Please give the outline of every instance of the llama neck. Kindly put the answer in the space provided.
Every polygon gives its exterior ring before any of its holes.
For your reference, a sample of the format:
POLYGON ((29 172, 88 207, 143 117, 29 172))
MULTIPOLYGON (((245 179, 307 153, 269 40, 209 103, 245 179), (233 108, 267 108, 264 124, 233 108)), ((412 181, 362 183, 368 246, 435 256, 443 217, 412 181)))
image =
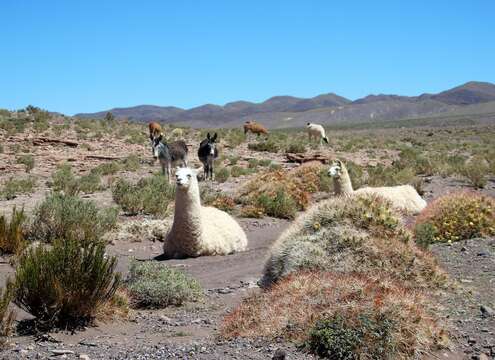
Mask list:
POLYGON ((201 207, 199 189, 197 184, 192 183, 186 192, 176 188, 175 209, 174 218, 172 230, 176 237, 182 239, 184 246, 187 242, 187 248, 193 249, 200 244, 202 231, 201 226, 201 207))
POLYGON ((338 195, 348 195, 352 194, 354 190, 353 189, 351 181, 348 173, 346 169, 343 169, 341 176, 338 178, 334 178, 334 185, 335 193, 338 195))

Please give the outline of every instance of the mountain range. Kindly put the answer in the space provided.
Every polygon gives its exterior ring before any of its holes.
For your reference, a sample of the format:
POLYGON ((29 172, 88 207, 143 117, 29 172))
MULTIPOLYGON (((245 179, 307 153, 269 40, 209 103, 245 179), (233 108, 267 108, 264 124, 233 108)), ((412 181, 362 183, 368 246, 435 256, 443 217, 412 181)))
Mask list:
POLYGON ((495 120, 495 84, 473 81, 436 94, 424 94, 416 96, 384 95, 386 94, 370 95, 353 101, 332 93, 324 94, 311 98, 301 98, 289 96, 276 96, 260 103, 241 101, 230 102, 223 106, 208 104, 189 109, 183 109, 171 106, 142 105, 133 107, 111 109, 95 113, 81 113, 74 116, 82 118, 102 118, 110 111, 116 118, 142 122, 153 121, 198 127, 236 127, 248 120, 255 120, 264 124, 270 128, 282 128, 302 126, 308 122, 312 122, 328 125, 361 124, 378 121, 383 122, 405 119, 419 118, 462 113, 464 114, 477 113, 489 114, 491 119, 495 120))

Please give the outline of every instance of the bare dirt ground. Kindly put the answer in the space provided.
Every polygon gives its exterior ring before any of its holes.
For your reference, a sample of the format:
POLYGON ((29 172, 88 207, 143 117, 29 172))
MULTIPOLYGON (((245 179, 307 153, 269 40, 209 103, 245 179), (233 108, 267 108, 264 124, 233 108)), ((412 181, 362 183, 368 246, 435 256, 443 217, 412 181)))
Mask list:
MULTIPOLYGON (((73 333, 61 331, 38 336, 17 334, 12 339, 10 348, 0 353, 0 359, 30 358, 34 359, 55 358, 82 358, 86 355, 91 359, 270 359, 279 348, 291 359, 312 359, 311 355, 302 352, 293 345, 282 341, 244 340, 225 341, 217 337, 217 329, 224 315, 250 293, 259 291, 257 284, 270 246, 290 222, 278 219, 265 218, 261 219, 238 219, 249 237, 248 251, 228 256, 213 256, 179 260, 166 260, 167 265, 182 269, 200 281, 206 293, 204 301, 177 308, 173 307, 161 310, 133 310, 128 321, 111 321, 73 333)), ((438 310, 452 325, 455 348, 453 352, 437 353, 434 358, 451 359, 483 359, 484 354, 495 359, 495 315, 490 313, 495 307, 495 239, 484 239, 458 243, 452 246, 436 245, 432 250, 448 273, 460 284, 457 295, 442 300, 438 310)), ((0 182, 12 176, 25 176, 23 165, 15 163, 15 152, 8 149, 15 144, 23 145, 35 156, 36 166, 30 174, 38 179, 36 191, 30 195, 21 195, 11 200, 0 201, 0 214, 9 215, 13 206, 23 207, 29 214, 50 190, 46 184, 59 162, 69 161, 78 174, 83 174, 103 161, 88 157, 88 155, 101 155, 113 157, 138 153, 144 160, 138 171, 118 173, 122 177, 137 179, 157 171, 159 164, 149 165, 150 150, 147 146, 130 144, 114 139, 86 141, 90 148, 71 148, 61 145, 46 144, 32 147, 32 136, 17 135, 6 139, 4 153, 0 155, 0 182)), ((159 261, 163 243, 148 240, 134 241, 121 239, 108 244, 107 253, 118 256, 118 270, 125 275, 131 258, 159 261)), ((469 188, 462 180, 434 176, 425 180, 425 199, 429 201, 450 191, 469 188)), ((269 158, 289 168, 297 165, 285 163, 283 154, 259 153, 249 150, 245 143, 233 150, 225 147, 224 154, 240 156, 239 165, 245 165, 248 158, 269 158)), ((378 151, 372 158, 366 152, 342 153, 327 151, 326 155, 332 158, 337 156, 353 160, 359 164, 378 163, 390 153, 378 151)), ((225 192, 233 194, 250 176, 242 176, 214 186, 225 192)), ((95 200, 99 206, 115 205, 109 189, 83 197, 95 200)), ((13 271, 6 258, 0 258, 0 286, 13 271)), ((490 179, 483 192, 495 196, 495 179, 490 179)), ((141 218, 120 215, 119 224, 141 218)), ((29 318, 29 314, 18 311, 18 320, 29 318)), ((190 158, 195 159, 196 148, 192 148, 190 158)), ((111 182, 112 176, 106 176, 102 182, 111 182)))

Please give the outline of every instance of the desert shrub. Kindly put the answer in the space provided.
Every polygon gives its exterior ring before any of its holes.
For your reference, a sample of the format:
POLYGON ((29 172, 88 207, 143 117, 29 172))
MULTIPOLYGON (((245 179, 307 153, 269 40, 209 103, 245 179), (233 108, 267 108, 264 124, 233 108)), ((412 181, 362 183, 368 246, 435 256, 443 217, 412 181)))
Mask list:
POLYGON ((175 188, 167 180, 163 175, 155 175, 151 177, 141 179, 135 185, 123 179, 119 179, 114 185, 112 189, 112 195, 114 200, 126 213, 131 214, 143 213, 158 216, 166 216, 167 210, 175 195, 175 188))
POLYGON ((26 172, 29 173, 34 167, 34 163, 35 163, 33 155, 27 154, 29 155, 22 155, 18 157, 17 156, 16 162, 19 164, 24 164, 26 168, 26 172))
POLYGON ((306 152, 306 148, 303 143, 298 142, 296 143, 291 143, 286 147, 285 152, 288 153, 304 153, 306 152))
POLYGON ((90 193, 92 193, 101 190, 102 188, 100 175, 95 173, 90 173, 82 176, 77 179, 77 188, 78 192, 85 193, 85 194, 90 193))
POLYGON ((13 298, 15 289, 14 285, 8 277, 6 284, 4 288, 0 288, 0 351, 6 342, 6 338, 10 335, 12 329, 12 325, 15 318, 15 312, 11 309, 10 304, 13 298))
POLYGON ((130 267, 127 287, 133 303, 136 307, 157 308, 162 308, 171 305, 180 305, 187 301, 194 301, 199 300, 202 296, 202 291, 201 287, 197 281, 179 270, 174 269, 156 262, 148 261, 144 262, 132 261, 130 267))
POLYGON ((328 271, 351 272, 380 272, 410 287, 433 287, 445 284, 445 275, 437 266, 433 257, 417 248, 411 240, 411 235, 402 224, 400 215, 393 210, 389 202, 377 196, 366 195, 349 198, 330 198, 314 206, 298 219, 291 229, 278 239, 265 266, 262 284, 268 286, 295 271, 307 269, 319 269, 328 271))
MULTIPOLYGON (((223 135, 219 130, 218 134, 219 138, 224 140, 227 145, 232 148, 235 148, 245 141, 245 136, 242 130, 238 129, 229 129, 231 130, 226 130, 226 131, 223 135)), ((204 137, 203 135, 202 140, 204 137)))
POLYGON ((225 318, 221 328, 221 334, 228 338, 240 336, 247 337, 283 338, 305 344, 305 348, 323 357, 334 359, 406 359, 415 358, 447 344, 446 333, 436 319, 424 310, 428 305, 426 297, 420 293, 408 290, 374 272, 372 276, 353 274, 343 274, 319 272, 299 272, 293 274, 262 294, 254 295, 247 298, 225 318))
POLYGON ((111 161, 113 162, 104 163, 97 166, 90 170, 92 174, 103 175, 112 175, 116 173, 121 170, 121 164, 115 161, 111 161))
POLYGON ((14 199, 17 195, 22 194, 28 194, 33 193, 36 185, 36 180, 32 177, 22 179, 18 179, 10 178, 4 183, 3 187, 0 192, 0 195, 7 200, 14 199))
POLYGON ((227 181, 230 176, 230 170, 226 167, 220 167, 214 169, 215 175, 215 180, 221 183, 227 181))
POLYGON ((362 167, 353 162, 349 160, 347 160, 345 164, 347 169, 354 189, 357 189, 363 186, 365 182, 365 178, 364 173, 362 167))
POLYGON ((400 168, 396 166, 390 166, 386 167, 380 164, 375 167, 368 168, 368 175, 369 175, 367 183, 371 186, 393 186, 400 185, 411 184, 415 182, 416 176, 415 172, 413 168, 400 168))
POLYGON ((34 217, 29 232, 29 237, 38 240, 46 242, 52 242, 56 239, 74 239, 83 243, 97 241, 106 232, 115 227, 117 219, 118 210, 114 208, 99 209, 93 201, 83 200, 75 196, 53 193, 46 198, 42 203, 38 205, 34 212, 34 217))
POLYGON ((263 193, 258 196, 256 203, 258 207, 263 209, 265 214, 271 216, 279 218, 294 219, 297 209, 297 205, 292 197, 288 194, 286 192, 284 188, 280 187, 281 188, 276 189, 273 194, 263 193))
POLYGON ((312 193, 320 191, 328 191, 330 184, 330 178, 324 174, 324 167, 319 163, 308 163, 290 171, 270 171, 259 174, 242 188, 237 196, 236 201, 246 205, 250 205, 258 208, 262 208, 265 214, 278 217, 287 218, 293 218, 298 210, 305 210, 309 204, 312 193))
POLYGON ((281 170, 282 168, 283 167, 279 164, 274 162, 272 162, 269 167, 270 170, 281 170))
POLYGON ((236 165, 231 168, 231 176, 234 177, 240 177, 238 176, 246 175, 250 173, 250 170, 236 165))
POLYGON ((247 205, 241 208, 240 216, 242 217, 251 218, 261 218, 264 216, 265 212, 264 208, 257 206, 251 205, 247 205))
POLYGON ((277 153, 280 149, 280 148, 279 144, 272 140, 266 140, 268 141, 264 141, 255 143, 249 143, 248 145, 248 149, 256 151, 277 153))
POLYGON ((269 159, 261 159, 258 161, 258 165, 263 167, 267 167, 273 162, 269 159))
POLYGON ((259 164, 258 160, 254 158, 252 158, 248 160, 248 168, 255 169, 259 164))
POLYGON ((94 318, 100 308, 113 297, 120 283, 120 275, 114 272, 117 262, 116 257, 106 257, 105 252, 105 245, 101 242, 88 242, 82 243, 74 239, 64 238, 55 240, 51 249, 40 246, 28 249, 25 254, 20 258, 16 273, 16 280, 15 303, 20 307, 35 316, 37 324, 42 328, 63 327, 75 327, 86 324, 94 318))
POLYGON ((204 205, 207 205, 215 207, 223 211, 229 212, 233 211, 235 207, 235 203, 233 198, 227 195, 223 194, 219 194, 214 200, 209 203, 204 203, 204 205))
POLYGON ((232 166, 236 165, 238 161, 241 158, 238 156, 230 156, 229 158, 228 156, 229 164, 232 166))
POLYGON ((12 213, 10 221, 8 221, 4 215, 0 216, 0 254, 19 254, 25 246, 26 242, 24 237, 26 217, 23 210, 19 211, 14 207, 12 213))
POLYGON ((487 183, 486 176, 489 171, 489 167, 487 162, 483 159, 473 159, 473 160, 464 165, 460 170, 461 175, 468 179, 471 185, 476 188, 480 188, 480 189, 485 187, 487 183))
POLYGON ((54 191, 62 191, 68 195, 76 195, 79 190, 77 185, 77 181, 74 175, 73 175, 71 166, 68 164, 63 164, 58 166, 57 170, 52 174, 52 178, 49 184, 54 191))
POLYGON ((415 224, 415 233, 416 241, 422 245, 426 245, 433 242, 446 242, 463 240, 483 236, 495 235, 495 198, 472 192, 460 192, 458 193, 448 194, 433 201, 427 207, 418 217, 415 224))
POLYGON ((138 156, 133 154, 134 155, 130 155, 123 160, 123 168, 128 171, 136 171, 139 169, 140 165, 140 160, 138 156))

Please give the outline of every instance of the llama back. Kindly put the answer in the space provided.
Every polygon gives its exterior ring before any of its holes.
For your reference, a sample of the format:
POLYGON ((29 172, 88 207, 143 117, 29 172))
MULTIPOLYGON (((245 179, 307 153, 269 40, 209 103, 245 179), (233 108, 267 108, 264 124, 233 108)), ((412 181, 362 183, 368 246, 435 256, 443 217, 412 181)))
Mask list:
POLYGON ((426 207, 427 203, 417 192, 411 185, 400 185, 402 186, 384 187, 367 187, 356 190, 354 194, 370 194, 368 193, 379 195, 391 202, 395 208, 415 214, 419 213, 426 207))
POLYGON ((225 212, 213 207, 201 207, 202 252, 212 255, 223 255, 246 250, 248 241, 244 231, 234 218, 225 212))

